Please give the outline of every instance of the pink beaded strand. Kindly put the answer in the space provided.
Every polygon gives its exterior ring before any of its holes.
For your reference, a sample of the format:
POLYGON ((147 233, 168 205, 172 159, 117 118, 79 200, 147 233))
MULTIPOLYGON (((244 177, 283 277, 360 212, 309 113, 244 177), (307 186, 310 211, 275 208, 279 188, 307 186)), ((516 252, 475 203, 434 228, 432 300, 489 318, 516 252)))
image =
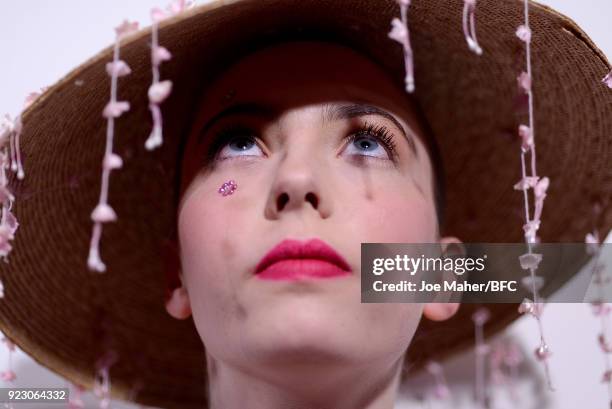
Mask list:
POLYGON ((482 55, 483 51, 479 44, 476 36, 475 23, 475 18, 476 0, 464 0, 463 19, 462 17, 464 35, 469 48, 473 52, 478 55, 482 55))
POLYGON ((397 0, 400 7, 401 19, 395 18, 391 21, 392 28, 388 35, 388 37, 400 43, 403 47, 406 75, 405 79, 406 87, 406 91, 411 94, 415 88, 413 57, 413 53, 410 42, 408 24, 408 9, 410 5, 410 0, 397 0))
POLYGON ((69 395, 67 409, 84 409, 84 403, 82 399, 82 394, 85 389, 83 386, 69 382, 68 381, 69 395))
POLYGON ((515 343, 508 341, 498 341, 496 344, 492 345, 489 358, 490 377, 493 384, 506 387, 511 399, 518 405, 520 397, 518 394, 514 385, 518 379, 518 366, 523 362, 523 356, 519 348, 515 343))
POLYGON ((602 82, 608 86, 610 88, 612 88, 612 71, 610 71, 602 80, 602 82))
POLYGON ((16 379, 16 375, 12 368, 12 355, 15 350, 15 344, 11 342, 8 338, 4 337, 3 336, 2 341, 6 346, 8 353, 8 366, 6 370, 0 372, 0 380, 6 382, 12 383, 16 379))
MULTIPOLYGON (((605 264, 600 261, 603 246, 600 242, 598 231, 595 228, 592 233, 588 233, 585 238, 586 252, 592 256, 593 262, 592 270, 594 279, 593 282, 597 285, 599 294, 599 299, 592 303, 592 311, 594 315, 600 319, 600 323, 601 331, 596 339, 603 354, 604 364, 604 372, 600 382, 607 384, 609 405, 612 407, 612 367, 609 355, 612 351, 612 343, 608 337, 610 325, 609 320, 609 316, 612 309, 609 304, 603 302, 605 294, 605 287, 610 281, 610 277, 604 273, 605 269, 605 264)), ((600 209, 597 205, 595 211, 597 217, 600 209)))
POLYGON ((444 374, 442 366, 438 362, 434 361, 429 361, 425 367, 428 372, 433 376, 435 384, 434 390, 433 394, 435 398, 441 400, 450 398, 450 390, 447 384, 444 374))
POLYGON ((543 278, 535 275, 535 271, 542 259, 542 255, 532 253, 532 245, 540 241, 536 234, 540 226, 543 204, 550 182, 548 177, 541 178, 537 176, 533 103, 531 57, 531 50, 530 46, 532 34, 529 24, 529 7, 528 0, 524 0, 524 13, 525 23, 517 28, 516 36, 525 43, 526 51, 526 61, 527 71, 521 73, 517 79, 519 88, 528 95, 529 125, 520 124, 518 133, 521 138, 521 167, 522 179, 514 185, 514 189, 523 191, 525 214, 524 235, 528 252, 519 257, 519 261, 522 268, 530 272, 530 276, 524 277, 522 281, 532 292, 533 301, 526 299, 519 308, 520 313, 529 313, 537 320, 540 338, 540 344, 534 352, 537 359, 543 364, 549 389, 554 390, 551 379, 548 361, 551 353, 544 336, 541 316, 543 305, 540 301, 538 291, 543 283, 543 278), (534 192, 535 207, 532 219, 529 214, 529 200, 527 192, 531 187, 534 192), (531 159, 531 175, 528 176, 525 156, 529 152, 531 159))
POLYGON ((159 68, 162 62, 169 61, 172 57, 171 53, 164 47, 159 45, 159 32, 158 27, 160 22, 167 18, 178 14, 192 3, 183 1, 174 2, 164 10, 155 7, 151 11, 152 26, 151 35, 151 55, 152 77, 152 83, 148 90, 149 108, 152 114, 153 128, 145 144, 146 150, 152 150, 162 145, 163 141, 163 123, 160 105, 171 94, 173 82, 169 80, 160 81, 160 75, 159 68))
POLYGON ((485 358, 490 348, 485 344, 483 330, 484 324, 490 319, 490 313, 488 309, 482 306, 471 315, 475 326, 475 400, 481 409, 487 408, 487 399, 485 379, 485 358))
POLYGON ((109 371, 111 366, 115 364, 119 359, 119 355, 113 350, 109 350, 101 357, 100 357, 96 363, 96 375, 94 383, 94 394, 99 400, 99 409, 107 409, 110 407, 111 399, 111 384, 109 371))
POLYGON ((87 264, 89 269, 101 273, 106 270, 106 265, 102 262, 99 252, 99 243, 102 232, 102 223, 114 222, 118 219, 114 210, 107 202, 110 171, 121 168, 123 164, 122 158, 113 152, 114 120, 130 109, 130 104, 126 101, 117 101, 118 78, 131 74, 131 70, 125 61, 120 60, 120 43, 123 37, 137 30, 139 23, 125 20, 121 25, 115 28, 116 35, 114 48, 113 61, 106 65, 106 70, 111 79, 110 101, 103 110, 103 115, 107 120, 106 144, 105 155, 102 162, 102 179, 99 203, 91 213, 91 218, 94 223, 87 264))

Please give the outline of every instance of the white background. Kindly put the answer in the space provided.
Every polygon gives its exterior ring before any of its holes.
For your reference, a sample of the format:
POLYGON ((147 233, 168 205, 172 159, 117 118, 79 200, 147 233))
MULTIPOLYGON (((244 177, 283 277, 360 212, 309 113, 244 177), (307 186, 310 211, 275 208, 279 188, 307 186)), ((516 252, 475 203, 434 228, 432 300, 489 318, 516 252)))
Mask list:
MULTIPOLYGON (((107 0, 103 1, 65 0, 40 0, 18 1, 0 0, 0 113, 18 114, 26 94, 53 83, 100 49, 112 43, 114 34, 113 28, 125 18, 139 21, 141 26, 149 25, 149 8, 165 5, 155 0, 107 0)), ((603 370, 603 358, 595 340, 600 327, 587 305, 555 304, 548 307, 544 317, 546 334, 554 354, 551 363, 554 382, 557 390, 549 394, 544 387, 541 368, 534 361, 522 368, 519 401, 510 406, 505 390, 498 389, 494 407, 574 409, 584 407, 595 409, 609 408, 606 388, 600 381, 603 370)), ((574 19, 610 59, 612 55, 612 11, 608 0, 548 0, 543 2, 574 19)), ((472 376, 473 356, 468 354, 445 363, 445 369, 457 400, 450 405, 437 401, 399 403, 398 408, 412 408, 473 407, 467 399, 472 376)), ((13 366, 18 376, 15 387, 64 387, 67 383, 19 351, 13 356, 13 366)), ((523 317, 510 327, 507 334, 523 346, 529 355, 538 341, 535 323, 530 317, 523 317)), ((0 347, 0 370, 7 367, 7 351, 0 347)), ((90 395, 87 400, 87 408, 98 407, 90 395)), ((421 378, 414 379, 413 390, 417 390, 421 378)), ((133 406, 125 404, 114 404, 116 408, 133 406)), ((21 408, 43 406, 23 404, 21 408)))

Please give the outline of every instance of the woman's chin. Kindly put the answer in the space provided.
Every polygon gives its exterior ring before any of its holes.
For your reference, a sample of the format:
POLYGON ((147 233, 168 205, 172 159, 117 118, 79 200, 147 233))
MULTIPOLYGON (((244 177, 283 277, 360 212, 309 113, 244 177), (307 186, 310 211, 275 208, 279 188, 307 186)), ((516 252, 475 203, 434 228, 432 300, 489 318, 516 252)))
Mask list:
POLYGON ((242 340, 256 351, 278 357, 283 356, 287 359, 303 360, 324 359, 347 359, 364 347, 357 341, 366 336, 367 326, 357 325, 359 321, 356 311, 345 304, 311 300, 292 300, 286 303, 278 299, 268 308, 263 308, 257 312, 252 310, 241 334, 249 339, 242 340))

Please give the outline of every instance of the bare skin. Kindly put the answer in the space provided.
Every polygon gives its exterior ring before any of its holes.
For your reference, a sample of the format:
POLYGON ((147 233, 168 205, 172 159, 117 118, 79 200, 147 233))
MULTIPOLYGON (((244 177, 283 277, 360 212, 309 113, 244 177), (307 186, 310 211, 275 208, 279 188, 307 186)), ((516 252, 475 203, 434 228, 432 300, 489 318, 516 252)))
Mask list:
POLYGON ((405 355, 421 317, 445 321, 459 309, 457 304, 368 304, 360 302, 360 242, 422 242, 459 243, 456 237, 439 237, 433 197, 433 168, 421 138, 422 130, 405 95, 375 63, 346 47, 325 43, 307 42, 276 45, 249 55, 224 72, 206 91, 186 147, 178 222, 182 287, 175 290, 165 308, 176 319, 192 318, 206 349, 211 409, 249 408, 254 409, 393 409, 405 355), (255 277, 254 267, 269 250, 285 238, 304 240, 319 237, 344 257, 351 267, 351 275, 298 282, 272 282, 255 277), (374 114, 330 118, 332 109, 351 104, 369 104, 386 112, 405 130, 407 137, 391 118, 374 114), (198 143, 202 130, 214 116, 228 107, 243 103, 256 103, 272 108, 272 112, 253 112, 228 115, 211 125, 198 143), (385 129, 395 148, 367 133, 352 141, 346 138, 366 125, 385 129), (235 194, 222 197, 216 190, 230 178, 239 184, 235 194), (218 146, 208 142, 229 125, 235 132, 218 146), (219 148, 207 157, 211 146, 219 148))

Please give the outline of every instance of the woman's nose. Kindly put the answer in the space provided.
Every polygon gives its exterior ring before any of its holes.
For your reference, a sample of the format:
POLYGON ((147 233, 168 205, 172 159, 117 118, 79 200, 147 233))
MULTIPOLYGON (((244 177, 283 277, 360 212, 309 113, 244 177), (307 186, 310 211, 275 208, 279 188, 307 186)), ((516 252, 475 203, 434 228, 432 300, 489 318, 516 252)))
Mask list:
POLYGON ((322 218, 328 217, 330 212, 329 203, 330 198, 323 192, 322 170, 320 166, 316 166, 311 157, 302 152, 301 158, 285 156, 277 170, 270 194, 267 207, 267 216, 272 219, 280 218, 282 214, 293 212, 309 212, 314 210, 322 218))

